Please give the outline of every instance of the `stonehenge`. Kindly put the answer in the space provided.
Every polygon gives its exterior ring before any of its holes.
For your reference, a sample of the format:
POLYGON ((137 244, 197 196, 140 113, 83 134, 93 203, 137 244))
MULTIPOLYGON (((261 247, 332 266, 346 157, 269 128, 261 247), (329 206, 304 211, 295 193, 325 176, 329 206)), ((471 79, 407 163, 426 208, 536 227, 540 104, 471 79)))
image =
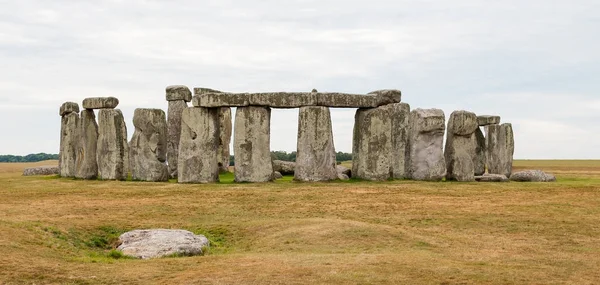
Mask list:
POLYGON ((166 162, 167 150, 167 125, 165 111, 158 109, 145 109, 139 108, 134 111, 133 123, 135 130, 129 143, 130 153, 130 167, 131 175, 133 180, 155 182, 168 181, 169 175, 166 162))
POLYGON ((188 87, 181 85, 166 86, 167 113, 160 109, 137 108, 133 117, 134 132, 128 143, 124 114, 117 108, 119 100, 113 97, 84 98, 81 110, 75 102, 66 102, 60 106, 61 126, 59 164, 60 176, 85 179, 122 180, 131 179, 140 181, 163 182, 176 178, 179 183, 219 183, 219 174, 229 171, 230 147, 233 134, 235 182, 270 182, 284 175, 294 175, 295 181, 310 182, 353 179, 376 181, 407 179, 426 181, 454 180, 464 182, 494 182, 507 181, 511 177, 514 148, 514 136, 511 123, 500 124, 501 118, 497 116, 480 115, 462 110, 451 113, 447 126, 444 112, 439 109, 411 109, 410 105, 403 102, 400 90, 379 90, 364 94, 354 94, 312 91, 307 92, 232 93, 206 88, 194 88, 192 93, 188 87), (272 161, 270 147, 272 108, 299 108, 296 162, 272 161), (352 170, 337 164, 330 108, 356 108, 352 142, 352 170), (232 107, 236 107, 237 111, 232 125, 232 107))

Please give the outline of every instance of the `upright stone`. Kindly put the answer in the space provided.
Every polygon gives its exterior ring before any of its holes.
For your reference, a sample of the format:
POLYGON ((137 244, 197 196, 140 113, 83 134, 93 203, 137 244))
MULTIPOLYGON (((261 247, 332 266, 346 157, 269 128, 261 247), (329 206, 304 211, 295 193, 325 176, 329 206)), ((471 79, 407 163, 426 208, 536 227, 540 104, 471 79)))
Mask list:
POLYGON ((157 182, 162 181, 167 181, 169 177, 166 163, 167 145, 167 125, 165 113, 159 109, 136 109, 134 113, 133 123, 135 127, 135 131, 129 144, 130 150, 130 165, 133 180, 157 182))
POLYGON ((353 162, 352 177, 366 180, 381 181, 391 178, 392 166, 392 161, 391 157, 392 147, 392 123, 391 116, 392 112, 389 106, 366 109, 358 109, 355 116, 355 122, 353 136, 353 162))
POLYGON ((475 181, 475 167, 474 162, 476 159, 476 138, 475 133, 479 126, 476 114, 466 111, 456 111, 451 114, 448 124, 447 136, 445 152, 445 157, 447 172, 446 178, 449 180, 454 180, 466 182, 475 181))
POLYGON ((235 168, 235 182, 263 182, 272 181, 272 176, 273 170, 270 153, 270 122, 271 112, 270 108, 266 107, 248 106, 250 107, 241 107, 237 109, 235 121, 234 138, 235 168))
POLYGON ((128 175, 128 156, 127 129, 122 112, 118 109, 100 109, 98 115, 99 136, 98 138, 97 151, 98 173, 100 179, 109 180, 126 180, 128 175))
POLYGON ((488 172, 491 174, 501 174, 510 177, 512 172, 512 168, 514 149, 514 137, 512 125, 508 123, 500 125, 491 125, 487 126, 487 134, 486 141, 487 151, 486 149, 487 156, 488 172))
POLYGON ((76 178, 85 179, 96 179, 98 175, 98 166, 96 157, 98 138, 98 126, 96 122, 96 118, 93 110, 89 109, 81 111, 81 115, 79 127, 79 143, 76 160, 76 178))
POLYGON ((79 126, 79 108, 78 103, 68 102, 62 105, 59 112, 61 116, 61 134, 60 139, 59 162, 59 173, 61 177, 76 177, 76 160, 79 141, 80 143, 79 126))
POLYGON ((184 109, 182 113, 181 136, 179 147, 178 178, 179 183, 205 183, 218 182, 219 178, 218 155, 217 151, 219 140, 218 110, 213 108, 192 107, 184 109))
MULTIPOLYGON (((218 157, 218 161, 220 172, 224 173, 229 172, 230 158, 230 149, 232 133, 232 112, 230 107, 218 107, 219 129, 219 136, 218 157)), ((221 93, 223 92, 207 88, 195 88, 194 91, 198 99, 205 94, 212 93, 221 93)))
POLYGON ((172 178, 177 178, 178 174, 178 162, 179 146, 181 131, 181 118, 183 110, 188 107, 187 102, 190 102, 192 98, 192 93, 186 86, 178 85, 166 87, 166 99, 168 102, 168 119, 167 156, 167 160, 169 172, 169 176, 172 178))
POLYGON ((483 132, 481 128, 482 127, 478 127, 475 132, 476 147, 475 152, 476 152, 474 160, 475 176, 481 176, 485 173, 487 160, 486 157, 486 140, 483 132))
POLYGON ((392 174, 392 179, 403 179, 407 178, 407 165, 408 137, 410 110, 410 105, 403 103, 397 103, 389 105, 391 109, 391 125, 392 151, 390 156, 391 160, 392 174))
POLYGON ((410 126, 409 133, 408 170, 407 174, 410 179, 428 181, 440 181, 446 176, 446 165, 443 150, 443 140, 445 128, 445 116, 442 110, 438 109, 416 109, 411 112, 409 122, 410 126))
POLYGON ((299 111, 297 150, 296 166, 294 176, 294 180, 311 182, 336 180, 338 177, 336 169, 336 157, 334 144, 330 111, 328 107, 311 106, 309 107, 301 107, 299 111))

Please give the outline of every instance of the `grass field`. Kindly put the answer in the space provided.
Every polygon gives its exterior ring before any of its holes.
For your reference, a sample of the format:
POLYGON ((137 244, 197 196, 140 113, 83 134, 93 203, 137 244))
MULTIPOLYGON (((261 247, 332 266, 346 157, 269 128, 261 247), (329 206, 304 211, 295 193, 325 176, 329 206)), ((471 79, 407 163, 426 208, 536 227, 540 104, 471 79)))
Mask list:
POLYGON ((129 283, 152 284, 532 284, 600 284, 600 161, 515 161, 515 169, 542 169, 558 175, 558 183, 514 183, 488 184, 447 182, 434 183, 403 181, 372 183, 364 182, 296 183, 288 180, 267 184, 180 185, 175 183, 155 183, 84 181, 51 177, 21 177, 22 169, 36 164, 0 164, 0 284, 118 284, 129 283), (138 228, 160 228, 185 229, 206 235, 214 244, 206 256, 141 260, 122 258, 112 250, 119 233, 138 228))

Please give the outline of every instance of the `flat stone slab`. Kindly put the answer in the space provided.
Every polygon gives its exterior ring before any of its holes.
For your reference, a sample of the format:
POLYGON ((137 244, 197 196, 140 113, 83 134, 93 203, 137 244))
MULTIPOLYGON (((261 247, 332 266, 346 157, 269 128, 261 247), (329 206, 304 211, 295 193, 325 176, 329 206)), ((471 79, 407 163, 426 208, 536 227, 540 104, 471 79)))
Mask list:
POLYGON ((294 162, 277 160, 273 160, 272 165, 273 163, 273 170, 280 173, 284 175, 295 175, 295 171, 296 163, 294 162))
POLYGON ((479 176, 475 176, 475 181, 480 182, 509 182, 509 180, 505 175, 499 174, 486 174, 479 176))
POLYGON ((182 100, 186 102, 190 102, 192 99, 192 94, 189 88, 183 85, 174 85, 166 87, 166 100, 169 101, 177 101, 182 100))
POLYGON ((205 88, 195 88, 195 97, 191 100, 194 107, 206 107, 210 108, 219 107, 233 107, 256 106, 262 106, 274 108, 296 108, 308 106, 317 106, 347 108, 371 108, 394 103, 399 103, 401 99, 401 93, 397 90, 387 90, 375 91, 367 95, 356 94, 336 93, 302 92, 281 92, 259 93, 235 93, 207 92, 205 88))
POLYGON ((59 173, 59 167, 57 166, 40 166, 42 167, 38 167, 26 168, 23 173, 23 176, 41 176, 54 175, 58 175, 59 173))
POLYGON ((501 118, 500 116, 480 115, 482 116, 478 116, 477 119, 479 126, 486 126, 496 124, 500 124, 501 118))
POLYGON ((60 116, 64 116, 71 113, 79 113, 80 109, 78 104, 74 102, 66 102, 62 104, 59 110, 59 114, 60 116))
POLYGON ((526 171, 516 172, 511 175, 510 179, 511 181, 522 182, 556 182, 556 178, 554 175, 546 173, 540 170, 528 170, 526 171))
POLYGON ((122 234, 119 238, 121 244, 117 249, 123 252, 124 255, 142 259, 149 259, 176 255, 189 256, 202 255, 204 248, 209 247, 209 241, 204 235, 196 235, 191 232, 183 230, 151 229, 153 230, 136 230, 122 234))
POLYGON ((114 97, 95 97, 91 98, 87 98, 83 100, 82 107, 85 109, 113 109, 117 107, 119 103, 118 99, 114 97))

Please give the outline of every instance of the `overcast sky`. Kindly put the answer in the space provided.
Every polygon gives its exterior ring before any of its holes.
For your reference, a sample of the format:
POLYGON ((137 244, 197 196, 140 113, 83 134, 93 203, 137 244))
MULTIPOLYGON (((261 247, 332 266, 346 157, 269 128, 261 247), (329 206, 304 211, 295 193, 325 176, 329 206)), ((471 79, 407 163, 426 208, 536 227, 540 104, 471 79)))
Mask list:
MULTIPOLYGON (((477 1, 473 0, 433 1, 372 0, 368 1, 340 0, 147 1, 123 0, 66 1, 0 0, 0 154, 58 153, 60 122, 58 107, 65 101, 81 102, 85 97, 112 96, 118 97, 129 128, 129 135, 133 134, 132 117, 134 108, 167 108, 164 87, 177 84, 238 92, 283 91, 331 91, 365 93, 379 89, 401 89, 404 101, 414 108, 442 108, 448 117, 453 110, 468 110, 476 113, 502 115, 502 121, 512 123, 515 131, 516 158, 563 158, 600 159, 600 0, 547 1, 531 0, 477 1)), ((296 150, 297 110, 276 110, 272 112, 271 150, 296 150)), ((350 152, 355 109, 332 109, 336 150, 350 152)))

